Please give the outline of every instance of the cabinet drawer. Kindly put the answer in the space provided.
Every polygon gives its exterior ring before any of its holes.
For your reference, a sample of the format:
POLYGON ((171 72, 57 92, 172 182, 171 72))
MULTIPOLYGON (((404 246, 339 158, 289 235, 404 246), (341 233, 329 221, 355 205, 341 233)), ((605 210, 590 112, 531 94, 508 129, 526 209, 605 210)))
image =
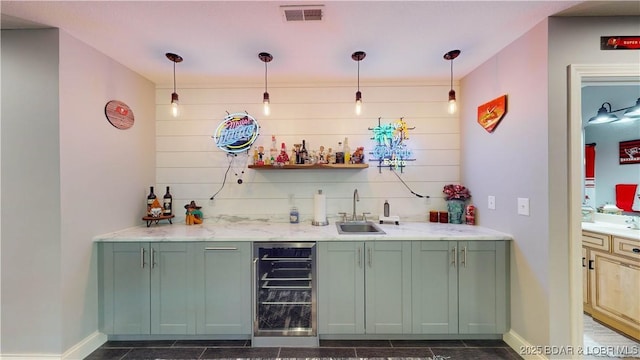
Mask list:
POLYGON ((640 261, 640 240, 615 236, 613 236, 613 246, 612 253, 622 255, 633 258, 636 260, 640 261))
POLYGON ((583 245, 590 248, 602 250, 607 252, 610 250, 610 246, 609 235, 584 231, 582 233, 582 241, 583 245))

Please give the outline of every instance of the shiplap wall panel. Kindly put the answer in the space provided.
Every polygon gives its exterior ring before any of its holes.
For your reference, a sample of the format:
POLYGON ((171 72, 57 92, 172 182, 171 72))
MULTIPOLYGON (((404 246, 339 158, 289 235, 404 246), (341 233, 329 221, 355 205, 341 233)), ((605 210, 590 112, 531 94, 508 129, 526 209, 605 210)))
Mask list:
POLYGON ((334 221, 340 211, 351 214, 354 189, 358 189, 360 200, 357 204, 358 214, 371 211, 373 219, 380 214, 385 199, 391 203, 392 214, 408 220, 425 220, 429 210, 445 210, 442 189, 445 184, 459 182, 460 130, 458 116, 446 113, 448 84, 434 82, 430 84, 390 83, 361 84, 364 102, 362 115, 354 114, 354 84, 281 84, 268 87, 272 102, 270 117, 263 116, 261 100, 264 88, 256 84, 237 84, 178 88, 181 102, 181 116, 176 118, 171 117, 169 101, 172 88, 158 87, 156 93, 156 184, 159 195, 163 195, 165 186, 171 186, 177 216, 183 216, 182 206, 193 199, 202 207, 206 218, 223 215, 274 218, 286 221, 292 201, 299 209, 303 222, 313 217, 313 195, 321 188, 326 195, 328 216, 334 221), (271 135, 275 135, 278 149, 284 141, 290 154, 291 145, 305 140, 310 151, 319 149, 320 144, 337 152, 338 144, 347 136, 352 151, 363 145, 369 168, 358 170, 259 170, 246 168, 253 162, 253 152, 229 156, 216 147, 213 138, 216 129, 226 114, 247 111, 260 123, 260 135, 254 146, 263 145, 268 156, 271 145, 271 135), (411 128, 407 144, 412 150, 416 161, 409 161, 403 171, 391 172, 387 167, 379 169, 369 153, 375 145, 370 129, 378 124, 378 117, 383 124, 394 122, 402 116, 411 128), (415 192, 431 198, 418 198, 409 191, 406 186, 415 192), (217 192, 214 201, 209 198, 217 192), (236 183, 241 177, 243 184, 236 183))

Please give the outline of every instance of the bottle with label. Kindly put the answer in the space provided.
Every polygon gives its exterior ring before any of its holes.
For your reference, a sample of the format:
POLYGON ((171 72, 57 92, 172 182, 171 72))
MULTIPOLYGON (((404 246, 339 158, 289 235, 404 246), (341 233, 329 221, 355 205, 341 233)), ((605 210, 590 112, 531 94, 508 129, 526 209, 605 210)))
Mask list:
POLYGON ((385 200, 384 207, 384 217, 389 217, 390 215, 390 206, 387 200, 385 200))
POLYGON ((344 162, 345 164, 349 164, 351 160, 351 153, 350 148, 348 144, 348 139, 349 138, 345 137, 343 145, 344 158, 344 162))
POLYGON ((307 162, 308 156, 308 152, 306 148, 306 144, 305 140, 302 140, 302 147, 300 151, 300 158, 301 164, 305 164, 307 162))
POLYGON ((151 214, 151 208, 154 201, 157 198, 155 194, 154 193, 154 188, 152 185, 150 188, 150 192, 147 197, 147 215, 150 216, 151 214))
POLYGON ((290 223, 299 223, 299 213, 297 207, 293 206, 292 206, 290 210, 290 215, 289 213, 290 219, 290 223))
POLYGON ((170 193, 169 186, 166 187, 166 192, 163 198, 163 214, 164 216, 168 216, 172 215, 172 196, 170 193))

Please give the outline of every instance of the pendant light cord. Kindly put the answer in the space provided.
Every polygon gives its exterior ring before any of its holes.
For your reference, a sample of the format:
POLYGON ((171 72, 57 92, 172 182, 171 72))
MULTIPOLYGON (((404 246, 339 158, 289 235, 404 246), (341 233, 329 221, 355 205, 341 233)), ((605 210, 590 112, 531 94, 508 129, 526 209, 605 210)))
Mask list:
POLYGON ((265 60, 265 94, 267 91, 267 63, 265 60))
POLYGON ((176 63, 177 62, 173 61, 173 75, 174 89, 174 93, 176 93, 176 77, 175 73, 176 63))
POLYGON ((453 59, 451 59, 450 62, 450 89, 453 90, 453 84, 452 86, 453 78, 453 59))
POLYGON ((360 60, 358 60, 357 63, 357 88, 359 92, 359 68, 360 60))

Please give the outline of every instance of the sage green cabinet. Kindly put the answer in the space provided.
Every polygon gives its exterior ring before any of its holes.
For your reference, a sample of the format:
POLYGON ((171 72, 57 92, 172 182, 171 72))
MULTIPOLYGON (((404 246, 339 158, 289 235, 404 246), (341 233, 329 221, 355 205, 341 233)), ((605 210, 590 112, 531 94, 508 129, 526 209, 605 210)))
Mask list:
POLYGON ((198 286, 195 285, 197 322, 197 334, 216 334, 251 335, 251 242, 231 242, 217 243, 203 243, 197 244, 195 267, 198 269, 196 277, 198 286))
POLYGON ((500 334, 508 330, 509 297, 508 292, 508 244, 504 241, 417 241, 412 244, 412 279, 413 284, 412 303, 413 333, 426 334, 500 334))
POLYGON ((101 323, 102 331, 108 334, 127 335, 166 334, 193 334, 195 330, 195 315, 192 311, 194 304, 193 289, 195 285, 192 267, 193 255, 187 243, 99 243, 100 258, 100 289, 101 323))
POLYGON ((318 247, 318 323, 320 334, 382 334, 407 333, 411 331, 411 241, 374 241, 362 242, 342 241, 340 242, 319 242, 318 247))

